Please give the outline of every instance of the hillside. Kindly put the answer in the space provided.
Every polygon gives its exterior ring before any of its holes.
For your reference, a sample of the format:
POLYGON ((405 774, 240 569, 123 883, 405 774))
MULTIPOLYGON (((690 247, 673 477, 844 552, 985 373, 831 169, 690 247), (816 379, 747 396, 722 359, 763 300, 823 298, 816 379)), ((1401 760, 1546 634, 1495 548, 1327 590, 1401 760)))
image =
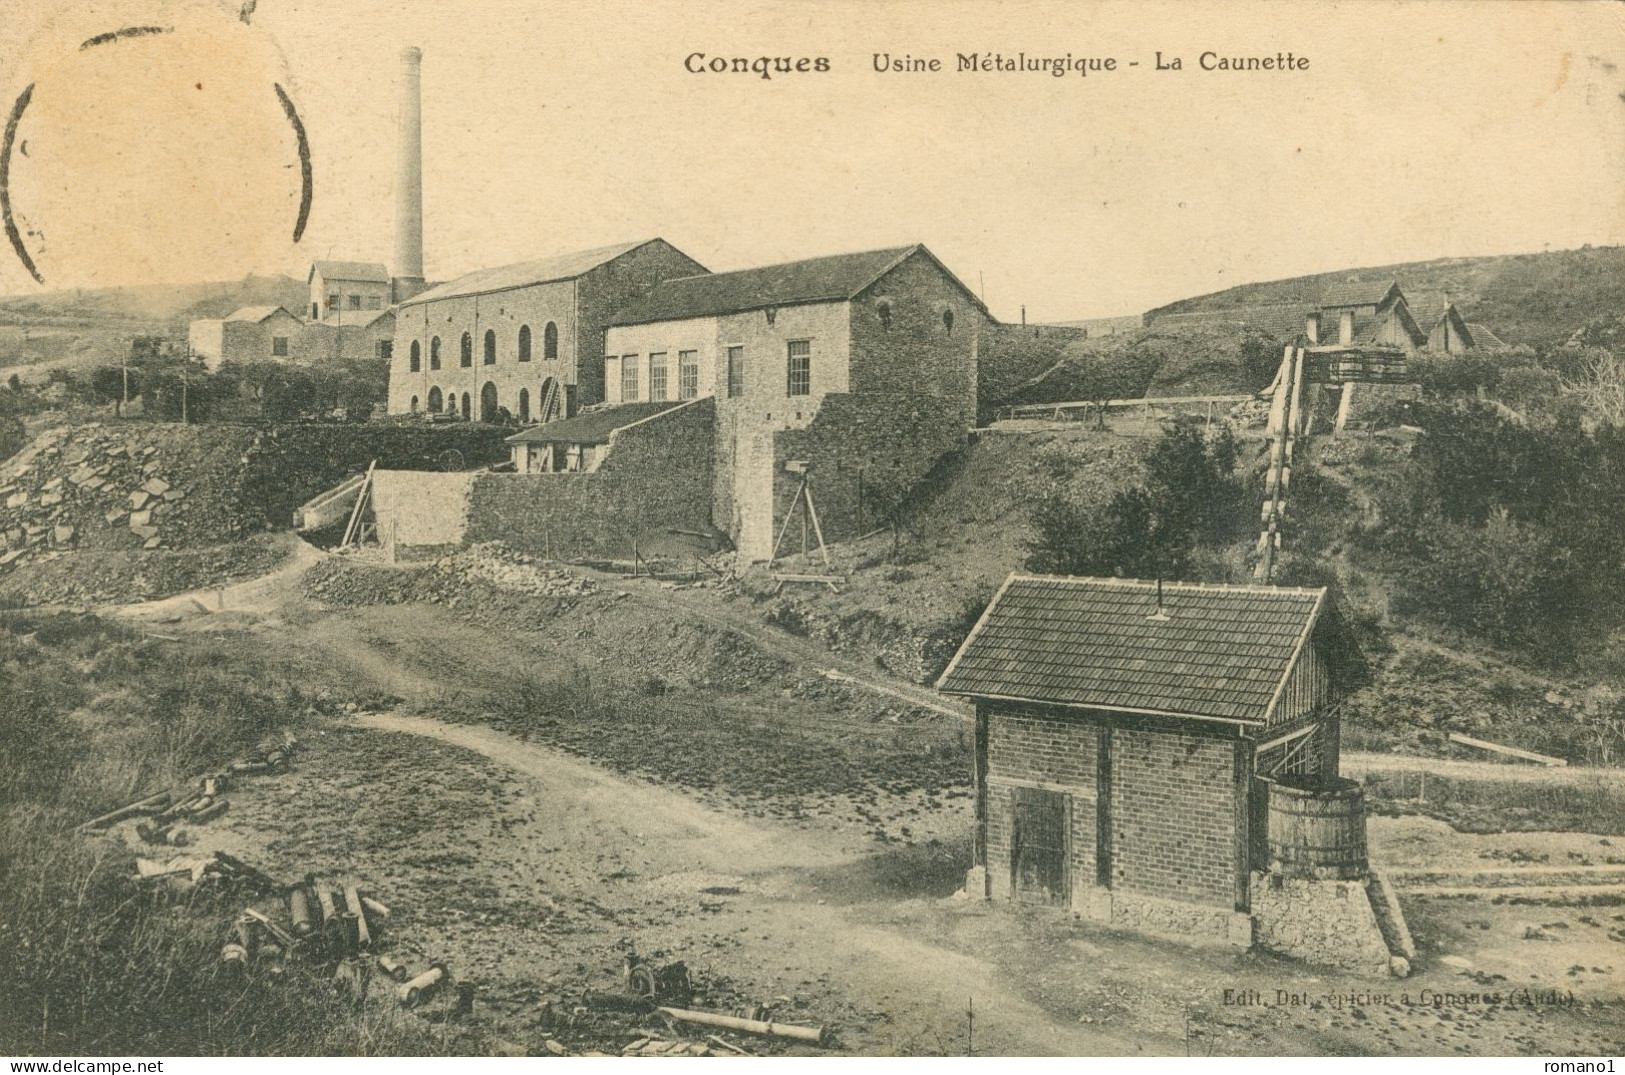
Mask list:
MULTIPOLYGON (((1373 671, 1371 682, 1352 697, 1345 710, 1348 749, 1483 758, 1445 738, 1455 732, 1582 761, 1594 760, 1608 729, 1588 720, 1598 701, 1612 698, 1621 663, 1606 640, 1586 659, 1555 667, 1522 645, 1493 645, 1428 616, 1408 591, 1418 565, 1387 550, 1372 522, 1380 504, 1394 500, 1418 435, 1392 431, 1309 442, 1296 497, 1282 584, 1334 585, 1342 612, 1355 627, 1373 671)), ((923 684, 933 681, 996 587, 1009 572, 1025 568, 1035 508, 1057 495, 1089 511, 1102 510, 1116 491, 1139 480, 1150 433, 1131 416, 1113 416, 1102 433, 1084 422, 1040 430, 983 433, 964 453, 945 462, 915 496, 896 535, 883 533, 835 549, 836 567, 852 580, 839 594, 815 587, 753 588, 768 621, 923 684)), ((1204 581, 1251 582, 1249 539, 1201 553, 1195 576, 1204 581)), ((1243 436, 1239 469, 1245 480, 1254 480, 1262 460, 1258 410, 1243 405, 1232 414, 1243 436)))
POLYGON ((111 288, 50 291, 32 295, 0 296, 0 368, 13 367, 26 379, 39 379, 50 368, 99 365, 115 362, 129 353, 131 340, 137 336, 163 336, 183 342, 190 320, 222 317, 241 307, 253 305, 282 305, 297 313, 309 296, 306 284, 285 276, 248 277, 241 280, 181 285, 149 285, 111 288))
POLYGON ((1584 323, 1596 316, 1625 308, 1625 247, 1587 247, 1576 250, 1431 260, 1354 269, 1248 284, 1171 303, 1147 312, 1146 317, 1248 306, 1294 303, 1313 304, 1328 286, 1340 283, 1398 281, 1406 294, 1430 307, 1447 295, 1471 322, 1485 323, 1506 343, 1540 348, 1560 343, 1584 323))

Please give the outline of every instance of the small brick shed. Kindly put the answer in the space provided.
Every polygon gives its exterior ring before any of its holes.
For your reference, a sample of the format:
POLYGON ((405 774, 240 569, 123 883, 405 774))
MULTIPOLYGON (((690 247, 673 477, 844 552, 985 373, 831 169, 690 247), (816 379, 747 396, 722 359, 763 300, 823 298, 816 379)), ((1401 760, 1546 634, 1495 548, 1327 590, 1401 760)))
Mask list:
POLYGON ((1337 704, 1363 672, 1359 653, 1324 589, 1167 583, 1140 580, 1012 575, 993 599, 937 683, 939 691, 975 702, 976 855, 969 885, 985 898, 1065 906, 1088 917, 1148 928, 1211 934, 1249 944, 1250 875, 1266 866, 1265 819, 1271 780, 1332 780, 1338 768, 1337 704))

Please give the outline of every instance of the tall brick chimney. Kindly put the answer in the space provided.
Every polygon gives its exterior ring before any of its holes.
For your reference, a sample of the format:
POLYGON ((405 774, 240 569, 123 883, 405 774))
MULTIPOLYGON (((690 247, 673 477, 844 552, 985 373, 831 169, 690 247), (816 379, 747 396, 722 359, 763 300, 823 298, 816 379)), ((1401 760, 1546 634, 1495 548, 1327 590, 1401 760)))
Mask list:
POLYGON ((409 46, 401 52, 400 132, 396 189, 395 248, 392 269, 395 302, 402 301, 421 291, 424 283, 423 255, 421 103, 421 50, 409 46))

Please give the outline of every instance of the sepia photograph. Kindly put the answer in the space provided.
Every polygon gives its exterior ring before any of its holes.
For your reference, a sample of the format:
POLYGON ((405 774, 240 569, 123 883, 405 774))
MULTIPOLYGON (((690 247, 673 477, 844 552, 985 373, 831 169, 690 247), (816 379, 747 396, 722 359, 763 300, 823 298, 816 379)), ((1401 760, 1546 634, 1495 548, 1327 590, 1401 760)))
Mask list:
POLYGON ((12 1072, 147 1075, 203 1058, 615 1058, 1173 1057, 1526 1058, 1525 1071, 1608 1073, 1625 1049, 1625 6, 1577 0, 603 0, 0 0, 0 1050, 12 1072))

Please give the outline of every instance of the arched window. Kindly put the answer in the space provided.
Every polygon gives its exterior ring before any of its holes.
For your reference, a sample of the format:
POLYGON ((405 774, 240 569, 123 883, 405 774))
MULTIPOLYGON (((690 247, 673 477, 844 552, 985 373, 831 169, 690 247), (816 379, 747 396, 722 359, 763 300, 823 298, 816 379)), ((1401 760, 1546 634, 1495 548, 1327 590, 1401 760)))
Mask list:
POLYGON ((414 340, 411 344, 409 355, 409 370, 414 373, 419 372, 421 368, 421 352, 419 342, 414 340))
POLYGON ((469 393, 465 391, 461 395, 461 414, 464 419, 471 419, 471 399, 469 393))
POLYGON ((552 361, 558 359, 558 332, 556 324, 548 321, 544 329, 544 341, 543 348, 545 361, 552 361))
POLYGON ((420 401, 418 396, 415 395, 411 397, 410 404, 410 411, 415 414, 420 410, 420 401))
POLYGON ((441 389, 437 386, 431 388, 428 394, 428 409, 429 413, 438 413, 442 410, 443 404, 443 395, 441 389))
POLYGON ((528 325, 523 325, 519 328, 517 351, 517 360, 521 362, 531 362, 531 331, 528 325))
POLYGON ((430 342, 430 370, 438 370, 441 368, 441 342, 439 336, 434 336, 430 342))
POLYGON ((493 382, 488 381, 483 386, 480 399, 480 421, 486 423, 494 423, 499 420, 498 411, 498 395, 496 387, 493 382))
POLYGON ((496 336, 494 330, 488 329, 484 335, 483 348, 483 361, 485 365, 496 364, 496 336))
POLYGON ((519 393, 518 398, 519 420, 527 423, 530 419, 530 398, 528 389, 522 388, 519 393))
POLYGON ((942 319, 945 330, 949 335, 953 332, 954 317, 953 310, 943 310, 942 319))
POLYGON ((892 322, 892 308, 890 302, 886 301, 882 301, 877 304, 876 309, 878 317, 884 329, 889 330, 892 322))
POLYGON ((460 367, 472 367, 472 337, 468 332, 462 333, 460 344, 460 367))

